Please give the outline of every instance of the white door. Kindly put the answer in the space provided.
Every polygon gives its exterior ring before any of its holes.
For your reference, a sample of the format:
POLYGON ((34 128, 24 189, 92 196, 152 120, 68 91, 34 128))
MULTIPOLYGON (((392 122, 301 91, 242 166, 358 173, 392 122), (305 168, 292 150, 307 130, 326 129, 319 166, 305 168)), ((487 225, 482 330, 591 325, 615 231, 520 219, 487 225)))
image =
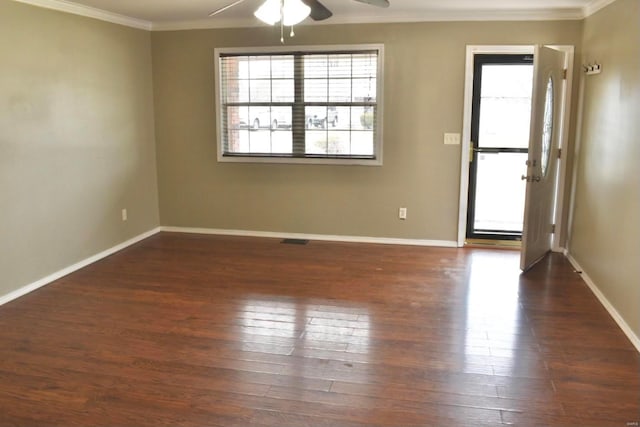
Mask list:
POLYGON ((531 117, 531 125, 527 166, 526 184, 525 207, 521 257, 521 268, 524 272, 530 268, 550 251, 556 181, 557 156, 561 132, 561 107, 564 79, 565 53, 548 47, 536 47, 534 58, 534 78, 531 117))

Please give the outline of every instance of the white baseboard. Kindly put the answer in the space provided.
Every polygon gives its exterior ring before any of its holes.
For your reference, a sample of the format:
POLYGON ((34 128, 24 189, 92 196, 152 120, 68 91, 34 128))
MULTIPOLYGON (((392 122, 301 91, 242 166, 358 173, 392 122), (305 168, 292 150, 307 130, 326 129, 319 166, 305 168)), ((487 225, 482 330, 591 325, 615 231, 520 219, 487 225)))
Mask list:
POLYGON ((280 238, 292 238, 327 241, 405 245, 447 247, 458 247, 455 241, 426 240, 412 239, 380 238, 355 236, 322 235, 295 233, 290 233, 255 231, 199 228, 175 227, 157 227, 153 229, 90 257, 4 295, 0 296, 0 306, 36 290, 50 283, 136 243, 162 231, 198 234, 229 235, 255 237, 280 238))
POLYGON ((50 283, 93 263, 98 261, 123 249, 160 232, 160 227, 156 228, 144 233, 81 261, 47 276, 7 294, 0 296, 0 306, 36 290, 50 283))
POLYGON ((575 270, 580 272, 581 277, 607 311, 629 339, 636 349, 640 352, 640 340, 626 322, 593 281, 580 265, 571 255, 568 251, 565 251, 565 255, 575 269, 575 270))
POLYGON ((321 234, 292 233, 240 230, 220 229, 198 228, 180 227, 162 226, 160 231, 183 233, 222 235, 271 238, 289 238, 326 241, 381 244, 423 246, 457 248, 457 241, 430 240, 414 239, 388 238, 360 236, 327 235, 321 234))

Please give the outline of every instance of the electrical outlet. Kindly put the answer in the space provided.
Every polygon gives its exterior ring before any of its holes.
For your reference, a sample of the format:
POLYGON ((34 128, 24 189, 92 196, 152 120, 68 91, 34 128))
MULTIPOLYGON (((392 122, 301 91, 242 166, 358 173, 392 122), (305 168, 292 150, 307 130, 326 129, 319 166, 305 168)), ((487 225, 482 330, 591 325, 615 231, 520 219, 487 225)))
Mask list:
POLYGON ((122 209, 121 213, 122 221, 127 221, 128 218, 127 209, 122 209))
POLYGON ((398 215, 399 219, 406 220, 407 216, 407 208, 401 207, 399 210, 398 215))

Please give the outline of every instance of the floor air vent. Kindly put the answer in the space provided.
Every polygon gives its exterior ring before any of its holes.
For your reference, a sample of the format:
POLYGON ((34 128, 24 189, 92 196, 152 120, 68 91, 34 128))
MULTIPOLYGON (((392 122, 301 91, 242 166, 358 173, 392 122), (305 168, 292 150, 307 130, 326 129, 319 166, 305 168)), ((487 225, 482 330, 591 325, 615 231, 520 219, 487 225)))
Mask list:
POLYGON ((309 240, 303 239, 293 239, 289 238, 287 239, 283 239, 281 242, 281 243, 286 244, 305 245, 309 242, 309 240))

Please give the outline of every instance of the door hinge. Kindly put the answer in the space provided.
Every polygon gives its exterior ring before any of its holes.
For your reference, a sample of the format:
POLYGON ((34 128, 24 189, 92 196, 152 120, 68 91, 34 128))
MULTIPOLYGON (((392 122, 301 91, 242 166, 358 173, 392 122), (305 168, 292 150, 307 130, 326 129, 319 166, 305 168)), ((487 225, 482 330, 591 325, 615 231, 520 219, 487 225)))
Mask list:
POLYGON ((566 80, 567 78, 568 69, 564 68, 566 69, 563 69, 563 80, 566 80))
POLYGON ((558 149, 558 153, 557 157, 560 159, 562 155, 562 149, 558 149))
POLYGON ((556 230, 556 226, 555 224, 551 224, 551 233, 554 234, 556 230))

